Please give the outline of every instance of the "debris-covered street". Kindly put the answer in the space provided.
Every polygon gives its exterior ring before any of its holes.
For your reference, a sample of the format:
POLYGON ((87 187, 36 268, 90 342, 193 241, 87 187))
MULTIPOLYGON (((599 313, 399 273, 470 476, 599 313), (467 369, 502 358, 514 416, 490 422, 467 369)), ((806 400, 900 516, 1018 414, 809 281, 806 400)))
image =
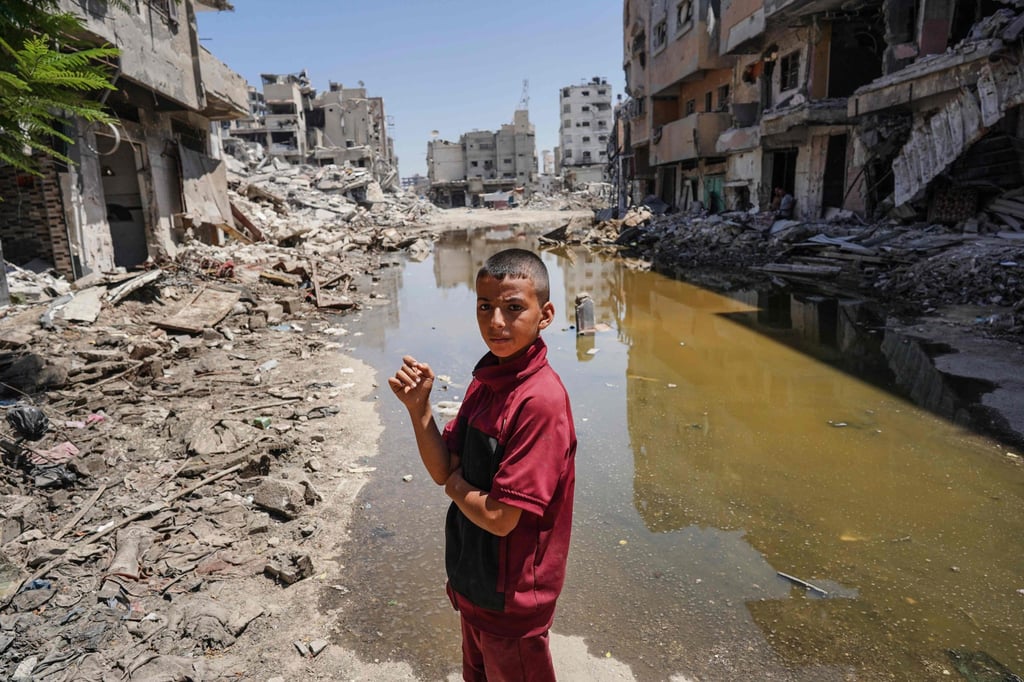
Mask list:
MULTIPOLYGON (((0 666, 8 679, 244 679, 259 670, 293 679, 305 662, 322 655, 333 657, 316 670, 355 670, 356 655, 330 646, 329 620, 312 607, 314 585, 341 569, 334 561, 356 493, 371 471, 379 424, 373 410, 373 371, 345 354, 360 341, 345 325, 362 307, 392 304, 375 290, 375 277, 398 258, 424 258, 439 230, 487 222, 499 225, 511 212, 438 210, 403 193, 370 191, 373 201, 352 199, 353 179, 336 170, 285 166, 255 175, 240 169, 229 178, 231 201, 248 217, 253 236, 241 234, 221 247, 189 242, 173 260, 140 272, 90 277, 72 284, 46 273, 16 272, 10 279, 13 304, 0 322, 6 403, 3 448, 3 610, 0 619, 0 666), (282 640, 296 651, 283 658, 282 640)), ((546 209, 519 211, 539 224, 565 223, 546 238, 620 250, 637 265, 685 275, 697 269, 727 278, 748 267, 767 276, 814 280, 822 290, 855 291, 924 311, 944 303, 985 304, 988 317, 967 322, 972 333, 1017 339, 1020 311, 1004 304, 1021 298, 1015 258, 999 236, 955 235, 937 228, 922 235, 888 223, 867 227, 850 220, 818 224, 773 222, 767 215, 654 216, 644 207, 619 220, 594 221, 589 211, 559 211, 554 196, 546 209), (995 274, 967 289, 958 281, 979 270, 995 274)))

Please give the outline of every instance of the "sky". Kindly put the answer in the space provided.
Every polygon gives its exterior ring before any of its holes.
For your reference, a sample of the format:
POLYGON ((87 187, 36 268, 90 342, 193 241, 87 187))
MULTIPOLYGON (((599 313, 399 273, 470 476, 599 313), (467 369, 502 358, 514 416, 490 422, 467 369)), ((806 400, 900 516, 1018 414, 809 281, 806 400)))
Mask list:
POLYGON ((511 123, 527 79, 530 120, 536 126, 538 155, 558 145, 559 89, 598 77, 606 78, 615 96, 622 94, 622 0, 517 0, 508 4, 478 0, 234 0, 232 12, 199 12, 197 22, 202 45, 260 90, 262 73, 296 73, 305 69, 318 93, 327 90, 330 80, 354 88, 363 80, 369 96, 383 96, 386 114, 393 119, 392 135, 402 177, 426 173, 426 147, 435 129, 441 139, 456 141, 462 133, 474 130, 498 130, 502 124, 511 123))

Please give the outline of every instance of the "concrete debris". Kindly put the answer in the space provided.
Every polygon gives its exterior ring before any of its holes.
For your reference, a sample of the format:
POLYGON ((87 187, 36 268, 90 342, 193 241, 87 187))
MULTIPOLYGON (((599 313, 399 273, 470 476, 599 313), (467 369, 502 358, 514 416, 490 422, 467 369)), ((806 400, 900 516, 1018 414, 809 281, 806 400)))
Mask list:
MULTIPOLYGON (((227 582, 270 577, 280 589, 313 576, 315 555, 300 545, 318 538, 319 490, 335 489, 334 476, 356 462, 341 454, 321 459, 349 417, 339 407, 344 385, 327 378, 352 369, 340 366, 338 314, 359 311, 371 297, 379 305, 374 279, 403 249, 420 261, 428 256, 437 231, 427 223, 439 210, 414 196, 385 189, 361 168, 291 166, 274 162, 249 175, 242 164, 233 165, 231 200, 239 227, 211 245, 190 234, 173 261, 150 263, 143 272, 94 273, 70 284, 48 270, 7 267, 13 305, 0 310, 0 410, 13 416, 38 411, 49 425, 28 439, 7 420, 0 420, 0 663, 1 679, 104 679, 111 674, 135 680, 218 678, 217 661, 202 654, 228 649, 262 611, 258 608, 237 610, 217 600, 227 582), (40 653, 39 642, 73 642, 60 656, 40 653)), ((324 651, 326 641, 310 642, 310 657, 324 651)))
POLYGON ((835 212, 829 221, 776 221, 770 212, 736 212, 713 215, 653 214, 645 207, 633 208, 622 218, 598 222, 574 220, 542 237, 542 244, 571 243, 613 250, 635 268, 650 269, 720 289, 766 281, 789 285, 805 285, 841 296, 856 291, 891 308, 894 313, 918 314, 949 305, 995 306, 996 312, 978 319, 979 331, 985 335, 1019 337, 1024 330, 1024 189, 1007 191, 975 213, 953 225, 920 223, 906 225, 894 220, 865 224, 850 212, 835 212))

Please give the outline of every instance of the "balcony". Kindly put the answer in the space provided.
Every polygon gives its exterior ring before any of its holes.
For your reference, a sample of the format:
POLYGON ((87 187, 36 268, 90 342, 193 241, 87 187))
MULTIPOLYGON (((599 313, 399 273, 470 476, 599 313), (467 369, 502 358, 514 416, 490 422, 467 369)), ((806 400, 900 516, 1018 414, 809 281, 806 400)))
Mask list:
POLYGON ((249 116, 248 90, 244 77, 234 71, 200 45, 200 67, 202 83, 206 98, 206 104, 202 113, 211 119, 216 120, 243 118, 249 116))
POLYGON ((833 98, 829 99, 807 101, 797 105, 781 109, 767 111, 762 114, 761 121, 761 138, 776 135, 783 135, 811 125, 840 125, 850 123, 850 118, 847 112, 847 98, 833 98))
POLYGON ((650 136, 650 127, 646 113, 630 120, 631 143, 634 147, 649 143, 650 136))
POLYGON ((727 113, 707 112, 709 113, 695 113, 661 126, 660 138, 655 134, 656 141, 651 145, 650 160, 651 166, 709 157, 715 155, 716 142, 720 134, 730 126, 731 116, 727 113))
POLYGON ((708 32, 708 23, 704 21, 691 21, 689 25, 683 28, 681 33, 668 37, 666 46, 659 52, 654 53, 650 61, 649 74, 650 92, 657 95, 676 90, 680 83, 695 81, 701 79, 706 72, 731 67, 733 58, 719 55, 717 30, 712 37, 708 32))

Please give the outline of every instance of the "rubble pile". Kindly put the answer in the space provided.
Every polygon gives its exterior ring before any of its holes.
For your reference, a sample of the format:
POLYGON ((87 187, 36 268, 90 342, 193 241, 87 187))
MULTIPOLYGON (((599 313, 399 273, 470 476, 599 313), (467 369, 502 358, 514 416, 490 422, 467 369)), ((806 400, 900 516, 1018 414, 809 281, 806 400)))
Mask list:
POLYGON ((249 173, 238 165, 228 174, 229 194, 236 220, 243 223, 242 231, 250 240, 292 244, 298 239, 308 240, 319 234, 322 241, 333 241, 349 232, 367 228, 422 226, 427 223, 430 215, 441 209, 409 192, 385 192, 368 169, 334 166, 293 166, 276 159, 269 166, 249 173), (257 227, 253 234, 249 222, 257 227))
POLYGON ((612 186, 607 183, 590 183, 583 189, 570 192, 547 193, 535 192, 523 205, 527 208, 542 210, 578 210, 599 209, 607 206, 611 202, 612 186))
MULTIPOLYGON (((709 272, 718 280, 726 272, 734 284, 757 281, 806 286, 840 295, 856 292, 890 306, 897 313, 918 314, 946 305, 984 306, 998 311, 977 318, 982 332, 1013 336, 1024 334, 1024 233, 1005 223, 1000 225, 983 214, 952 227, 940 224, 904 225, 894 220, 866 225, 851 212, 835 211, 830 219, 818 221, 775 220, 771 212, 734 212, 715 215, 674 213, 658 215, 647 206, 631 209, 624 218, 599 221, 575 220, 543 236, 546 243, 569 243, 614 248, 622 255, 639 259, 655 270, 698 282, 709 272)), ((993 204, 1008 216, 1014 200, 1005 196, 993 204)))
MULTIPOLYGON (((339 349, 346 333, 295 290, 263 277, 263 271, 242 260, 227 266, 195 250, 163 269, 76 283, 70 293, 19 308, 0 320, 0 383, 4 418, 0 429, 0 678, 15 680, 72 679, 203 679, 214 659, 265 614, 262 600, 226 599, 226 591, 243 578, 264 581, 268 589, 281 589, 310 577, 317 568, 312 548, 323 522, 315 514, 323 489, 367 469, 355 456, 325 465, 329 441, 347 428, 343 406, 353 387, 339 349)), ((339 277, 355 297, 353 280, 380 265, 364 260, 363 273, 351 262, 339 277)), ((269 273, 291 274, 303 264, 293 261, 269 273)))

